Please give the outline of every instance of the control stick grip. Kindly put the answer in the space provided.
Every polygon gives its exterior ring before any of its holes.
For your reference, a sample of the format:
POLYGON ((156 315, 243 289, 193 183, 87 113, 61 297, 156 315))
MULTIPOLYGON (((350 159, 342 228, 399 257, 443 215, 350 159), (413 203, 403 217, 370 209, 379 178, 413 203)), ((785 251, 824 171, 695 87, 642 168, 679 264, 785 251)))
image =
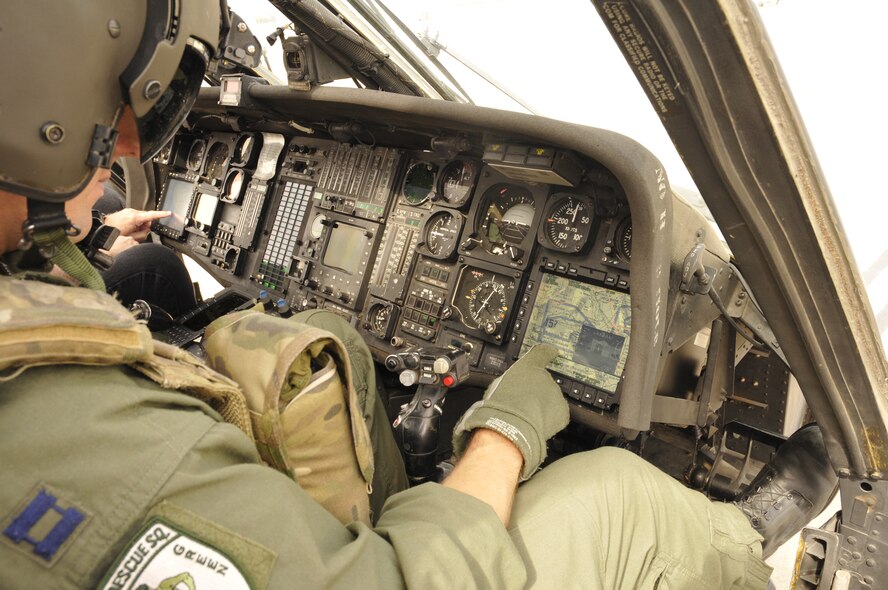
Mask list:
POLYGON ((468 353, 460 349, 430 347, 413 349, 389 355, 383 362, 389 371, 399 373, 399 380, 405 386, 419 385, 411 402, 405 405, 393 425, 396 438, 403 455, 408 476, 412 483, 416 484, 435 479, 437 475, 436 459, 439 437, 439 423, 448 389, 465 381, 469 374, 468 353))

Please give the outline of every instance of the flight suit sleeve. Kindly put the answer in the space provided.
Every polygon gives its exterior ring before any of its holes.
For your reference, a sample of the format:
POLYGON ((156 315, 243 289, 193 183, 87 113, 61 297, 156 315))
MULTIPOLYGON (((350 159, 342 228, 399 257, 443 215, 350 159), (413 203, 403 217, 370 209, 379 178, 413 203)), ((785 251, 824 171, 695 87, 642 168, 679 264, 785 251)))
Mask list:
POLYGON ((267 579, 269 588, 373 588, 522 588, 526 578, 524 565, 508 534, 491 507, 475 498, 436 484, 427 484, 396 494, 388 500, 374 530, 356 522, 346 528, 284 475, 261 465, 249 441, 229 425, 218 424, 209 429, 186 456, 156 496, 157 501, 191 517, 177 524, 199 538, 203 524, 227 535, 225 543, 234 547, 262 546, 273 565, 267 573, 252 579, 267 579))

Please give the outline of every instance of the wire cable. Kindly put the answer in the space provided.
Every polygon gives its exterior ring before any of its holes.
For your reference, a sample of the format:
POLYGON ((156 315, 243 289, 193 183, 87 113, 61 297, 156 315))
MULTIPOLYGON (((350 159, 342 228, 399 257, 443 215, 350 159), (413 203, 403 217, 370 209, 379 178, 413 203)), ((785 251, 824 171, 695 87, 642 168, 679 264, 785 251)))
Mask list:
POLYGON ((761 350, 768 350, 769 348, 765 343, 757 339, 753 331, 752 334, 738 324, 734 318, 730 316, 728 311, 718 295, 715 289, 709 289, 708 293, 710 298, 720 311, 723 316, 736 331, 744 338, 754 345, 753 346, 761 350))

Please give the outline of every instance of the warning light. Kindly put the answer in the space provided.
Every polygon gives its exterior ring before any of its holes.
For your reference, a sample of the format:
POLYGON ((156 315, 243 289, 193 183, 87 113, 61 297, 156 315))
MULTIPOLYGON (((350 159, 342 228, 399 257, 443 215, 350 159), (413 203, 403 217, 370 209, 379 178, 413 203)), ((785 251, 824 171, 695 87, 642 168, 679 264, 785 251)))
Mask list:
POLYGON ((456 380, 452 375, 448 374, 443 377, 442 382, 445 387, 451 387, 455 384, 456 380))

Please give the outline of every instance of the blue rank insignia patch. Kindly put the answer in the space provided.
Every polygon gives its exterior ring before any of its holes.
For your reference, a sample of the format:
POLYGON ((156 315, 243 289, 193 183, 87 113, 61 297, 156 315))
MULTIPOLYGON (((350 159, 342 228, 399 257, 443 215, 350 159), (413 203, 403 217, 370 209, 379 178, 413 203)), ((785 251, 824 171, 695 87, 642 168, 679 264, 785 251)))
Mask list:
POLYGON ((49 568, 54 565, 70 544, 71 540, 78 534, 90 517, 89 513, 65 500, 50 487, 40 483, 15 510, 0 523, 0 540, 15 547, 49 568))

